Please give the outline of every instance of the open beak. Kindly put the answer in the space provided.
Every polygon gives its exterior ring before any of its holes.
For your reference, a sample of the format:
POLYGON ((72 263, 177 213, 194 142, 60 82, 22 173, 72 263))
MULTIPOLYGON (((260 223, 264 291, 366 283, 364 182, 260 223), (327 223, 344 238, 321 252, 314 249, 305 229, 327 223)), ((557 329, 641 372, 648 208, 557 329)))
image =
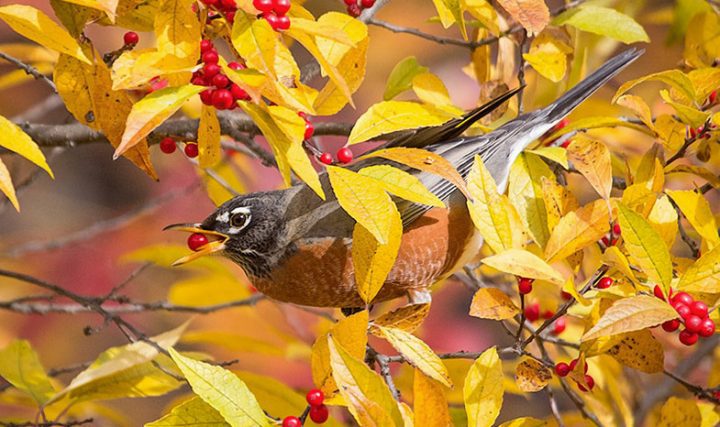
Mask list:
POLYGON ((171 266, 177 266, 182 265, 199 258, 210 254, 224 250, 226 241, 229 239, 229 236, 215 231, 202 229, 199 224, 175 224, 167 226, 162 231, 170 230, 204 234, 210 238, 216 238, 216 240, 211 240, 206 244, 200 247, 197 251, 179 259, 173 262, 171 266))

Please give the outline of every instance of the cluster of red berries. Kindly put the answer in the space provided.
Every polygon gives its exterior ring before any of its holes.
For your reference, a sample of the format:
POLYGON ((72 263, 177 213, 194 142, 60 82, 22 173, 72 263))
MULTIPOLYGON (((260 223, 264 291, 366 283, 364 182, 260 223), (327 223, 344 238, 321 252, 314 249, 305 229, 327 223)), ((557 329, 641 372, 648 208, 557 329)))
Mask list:
POLYGON ((306 113, 302 112, 298 112, 298 114, 305 122, 305 127, 304 140, 308 140, 309 139, 313 136, 315 129, 313 124, 308 118, 306 113))
MULTIPOLYGON (((662 328, 668 332, 673 332, 679 329, 681 322, 685 327, 679 334, 678 338, 681 343, 688 346, 694 345, 698 341, 699 337, 707 338, 711 336, 715 333, 715 323, 709 316, 708 307, 704 302, 695 300, 692 296, 685 292, 679 292, 673 295, 671 289, 669 297, 669 302, 674 309, 679 313, 679 318, 667 321, 662 324, 662 328)), ((654 295, 659 298, 665 300, 665 298, 659 285, 656 285, 653 291, 654 295)))
POLYGON ((689 138, 696 139, 702 138, 706 139, 710 139, 712 136, 710 132, 718 127, 713 122, 712 124, 700 126, 696 128, 690 127, 687 128, 687 135, 689 138))
POLYGON ((532 291, 534 279, 522 277, 518 277, 518 289, 520 294, 524 295, 528 294, 532 291))
POLYGON ((123 39, 125 46, 132 48, 133 47, 139 42, 139 36, 136 32, 132 31, 128 31, 123 35, 123 39))
POLYGON ((375 5, 375 0, 343 0, 347 7, 347 13, 353 17, 357 17, 361 14, 364 9, 370 8, 375 5))
MULTIPOLYGON (((529 322, 534 322, 540 319, 541 313, 539 302, 535 302, 526 306, 524 312, 525 317, 529 322)), ((567 323, 565 316, 562 316, 555 320, 551 333, 555 335, 559 335, 566 329, 567 323)), ((542 318, 546 320, 552 318, 555 314, 553 311, 548 309, 542 312, 542 318)))
MULTIPOLYGON (((234 0, 201 0, 204 5, 206 5, 209 9, 217 11, 224 15, 228 23, 232 24, 237 10, 237 6, 234 0)), ((209 11, 207 19, 208 23, 214 18, 214 14, 209 11)))
POLYGON ((621 229, 619 224, 615 223, 612 228, 611 232, 604 236, 601 240, 605 247, 614 246, 618 241, 619 237, 621 234, 621 229))
MULTIPOLYGON (((555 365, 555 372, 558 376, 563 377, 567 376, 570 372, 574 370, 578 362, 578 359, 574 359, 568 364, 564 362, 560 362, 555 365)), ((584 366, 585 380, 587 384, 588 388, 578 382, 578 387, 582 392, 587 392, 593 389, 595 384, 594 379, 591 375, 587 374, 588 370, 587 362, 584 366)))
MULTIPOLYGON (((336 152, 336 156, 339 163, 343 164, 347 164, 353 161, 353 154, 351 150, 347 147, 342 147, 336 152)), ((322 163, 328 165, 332 165, 334 162, 333 158, 331 154, 327 152, 323 152, 318 156, 318 160, 322 163)))
MULTIPOLYGON (((321 424, 327 421, 329 417, 329 411, 327 407, 324 403, 324 395, 322 391, 317 389, 311 389, 306 396, 306 400, 310 408, 308 415, 312 421, 318 424, 321 424)), ((302 427, 302 420, 295 416, 289 416, 284 418, 282 425, 282 427, 302 427)))
POLYGON ((291 3, 290 0, 253 0, 253 5, 257 10, 261 12, 261 17, 265 19, 275 31, 289 30, 290 26, 290 20, 287 14, 291 7, 291 3))
POLYGON ((190 249, 194 251, 198 251, 198 250, 209 242, 208 238, 204 234, 198 233, 192 233, 187 240, 187 244, 190 249))
MULTIPOLYGON (((200 63, 203 64, 202 68, 194 72, 191 79, 191 83, 195 85, 209 87, 200 93, 201 102, 206 105, 211 105, 219 110, 234 109, 237 105, 237 100, 251 100, 250 96, 239 86, 231 81, 222 71, 218 64, 219 56, 211 40, 202 40, 200 45, 201 49, 201 58, 200 63)), ((235 62, 229 62, 228 67, 233 70, 245 69, 245 65, 235 62)))
MULTIPOLYGON (((160 149, 163 153, 168 154, 172 154, 177 148, 175 139, 169 137, 165 137, 159 142, 160 149)), ((187 157, 194 158, 198 156, 199 152, 197 143, 193 142, 186 142, 184 147, 184 151, 187 157)))

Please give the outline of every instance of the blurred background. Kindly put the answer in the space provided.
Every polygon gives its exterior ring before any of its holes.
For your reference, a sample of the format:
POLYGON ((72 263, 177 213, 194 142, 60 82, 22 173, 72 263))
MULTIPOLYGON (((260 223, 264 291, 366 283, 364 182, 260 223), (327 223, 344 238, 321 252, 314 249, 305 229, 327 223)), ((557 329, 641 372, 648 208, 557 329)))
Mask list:
MULTIPOLYGON (((112 161, 113 148, 105 144, 87 144, 71 148, 46 150, 55 181, 15 155, 2 155, 20 195, 21 213, 16 212, 6 199, 0 198, 0 268, 24 272, 84 295, 104 295, 144 263, 123 258, 137 250, 162 244, 184 247, 184 235, 160 231, 167 224, 200 220, 215 208, 204 189, 203 178, 180 152, 166 156, 153 146, 153 160, 161 180, 154 182, 124 159, 112 161)), ((294 306, 263 300, 255 307, 234 309, 195 317, 189 330, 208 330, 247 338, 242 344, 224 345, 222 338, 216 343, 190 347, 209 352, 218 361, 238 359, 233 368, 271 376, 302 391, 312 387, 308 358, 316 333, 328 321, 294 306)), ((394 65, 410 54, 444 81, 455 104, 467 110, 478 104, 480 88, 462 69, 470 62, 467 48, 432 43, 406 34, 398 34, 370 25, 370 45, 366 78, 354 97, 357 109, 347 108, 331 120, 351 123, 367 108, 382 99, 386 80, 394 65)), ((17 336, 31 341, 48 369, 90 361, 108 347, 125 344, 127 339, 112 326, 105 326, 95 313, 27 315, 0 310, 0 349, 17 336), (98 329, 87 336, 86 327, 98 329)), ((461 284, 451 281, 434 294, 432 311, 419 333, 436 351, 478 350, 508 338, 497 325, 467 316, 472 293, 461 284)), ((644 46, 648 53, 574 114, 574 118, 601 111, 619 114, 608 102, 614 90, 625 80, 674 67, 682 59, 682 44, 668 42, 674 1, 647 1, 631 2, 600 2, 632 13, 649 34, 652 42, 644 46)), ((192 281, 199 274, 191 269, 171 269, 151 265, 124 287, 123 293, 138 301, 173 300, 180 303, 195 298, 217 298, 216 293, 203 294, 203 286, 213 287, 215 283, 192 281)), ((71 123, 74 118, 57 102, 45 85, 29 79, 24 83, 0 90, 0 115, 36 123, 71 123)), ((437 14, 431 1, 391 1, 377 16, 382 20, 436 34, 459 37, 456 26, 446 31, 428 19, 437 14)), ((181 390, 162 397, 142 399, 121 399, 105 402, 129 425, 137 425, 158 418, 163 408, 186 391, 181 390)), ((267 190, 281 185, 277 171, 238 153, 229 160, 242 191, 267 190)), ((170 329, 191 317, 186 314, 154 313, 124 316, 128 321, 150 336, 170 329)), ((530 109, 547 103, 565 88, 529 72, 525 108, 530 109)), ((501 420, 520 414, 542 417, 548 414, 547 400, 512 396, 504 407, 501 420)), ((119 48, 123 30, 91 25, 86 33, 102 53, 119 48)), ((37 289, 20 282, 0 278, 0 301, 38 293, 37 289)), ((593 69, 619 45, 585 35, 598 57, 588 57, 587 69, 593 69)), ((226 297, 245 298, 252 292, 238 267, 227 263, 227 268, 239 277, 234 287, 220 286, 226 297)), ((618 138, 618 150, 633 160, 649 146, 650 140, 618 138)), ((344 11, 341 1, 311 0, 304 5, 317 16, 328 10, 344 11)), ((656 113, 664 110, 652 85, 638 89, 656 113)), ((0 44, 27 42, 0 22, 0 44)), ((15 3, 30 4, 52 14, 47 1, 0 0, 0 5, 15 3)), ((318 138, 318 145, 334 150, 345 142, 341 137, 318 138)), ((0 61, 0 78, 16 69, 0 61)), ((300 65, 307 58, 303 51, 293 50, 300 65)), ((151 34, 141 34, 141 46, 150 42, 151 34)), ((399 383, 412 377, 400 372, 399 383)), ((561 2, 547 1, 551 9, 561 2)), ((0 405, 0 414, 12 409, 0 405)), ((451 394, 463 393, 458 385, 451 394)), ((449 362, 460 365, 470 362, 449 362)))

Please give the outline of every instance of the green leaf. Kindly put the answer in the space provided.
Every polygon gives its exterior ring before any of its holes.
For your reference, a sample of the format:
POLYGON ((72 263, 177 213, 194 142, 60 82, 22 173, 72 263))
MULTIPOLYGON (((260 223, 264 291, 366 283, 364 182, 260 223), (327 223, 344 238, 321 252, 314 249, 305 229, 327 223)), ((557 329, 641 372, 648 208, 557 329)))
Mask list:
POLYGON ((172 408, 170 413, 155 421, 145 424, 145 427, 224 427, 228 425, 218 411, 197 396, 172 408))
POLYGON ((672 279, 672 263, 668 249, 663 239, 658 233, 644 218, 621 203, 618 203, 618 217, 625 246, 631 258, 649 278, 653 282, 660 284, 665 292, 669 293, 670 284, 672 279))
POLYGON ((372 106, 358 119, 349 136, 348 143, 354 144, 370 140, 375 137, 397 131, 427 126, 438 126, 453 118, 448 113, 433 107, 413 102, 397 101, 383 101, 372 106))
POLYGON ((463 390, 464 401, 468 419, 467 426, 481 427, 492 426, 499 414, 503 401, 504 388, 502 364, 495 347, 491 347, 482 353, 471 366, 465 379, 463 390))
POLYGON ((582 7, 571 9, 556 17, 553 21, 553 25, 570 25, 580 30, 609 37, 620 41, 627 44, 638 42, 649 42, 650 40, 643 27, 632 18, 616 10, 610 8, 587 5, 582 7))
POLYGON ((428 68, 420 65, 414 56, 409 56, 397 63, 391 72, 388 78, 383 98, 385 101, 389 101, 399 94, 411 88, 414 77, 427 72, 428 68))
POLYGON ((248 389, 244 382, 231 372, 219 366, 215 366, 186 357, 180 354, 171 347, 169 353, 197 395, 221 414, 224 419, 233 427, 264 426, 270 426, 264 413, 253 394, 248 389))
MULTIPOLYGON (((582 342, 597 338, 611 336, 628 332, 636 331, 659 325, 664 322, 678 317, 678 313, 666 302, 653 296, 643 295, 638 295, 618 300, 609 308, 605 312, 595 325, 582 336, 582 342)), ((625 233, 625 228, 623 228, 623 236, 625 233)))
POLYGON ((29 342, 25 340, 14 340, 6 347, 0 351, 0 376, 15 387, 27 393, 40 405, 45 404, 55 394, 55 390, 41 363, 37 354, 31 346, 29 342))

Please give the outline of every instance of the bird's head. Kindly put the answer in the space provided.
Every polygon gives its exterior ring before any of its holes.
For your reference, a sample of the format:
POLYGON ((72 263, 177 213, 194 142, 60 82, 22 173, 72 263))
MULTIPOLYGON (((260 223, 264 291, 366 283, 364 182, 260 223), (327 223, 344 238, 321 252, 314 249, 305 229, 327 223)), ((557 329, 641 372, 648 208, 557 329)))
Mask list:
POLYGON ((277 249, 277 242, 283 226, 282 218, 284 210, 283 196, 282 192, 275 191, 244 195, 233 198, 219 207, 201 223, 187 224, 176 224, 165 227, 165 230, 176 230, 202 234, 209 238, 209 242, 191 254, 175 261, 172 265, 180 265, 212 253, 220 253, 236 262, 246 269, 254 270, 277 249))

